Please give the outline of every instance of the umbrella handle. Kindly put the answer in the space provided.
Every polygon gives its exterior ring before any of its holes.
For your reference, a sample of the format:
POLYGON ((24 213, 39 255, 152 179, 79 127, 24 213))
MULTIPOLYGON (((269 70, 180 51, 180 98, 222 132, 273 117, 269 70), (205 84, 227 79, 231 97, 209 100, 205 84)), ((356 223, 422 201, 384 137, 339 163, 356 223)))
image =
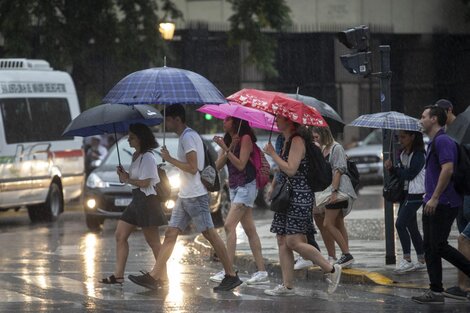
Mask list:
POLYGON ((276 116, 275 114, 272 125, 271 126, 270 135, 269 133, 269 138, 268 142, 272 142, 271 141, 273 130, 274 124, 276 120, 276 116))
POLYGON ((117 152, 119 167, 121 167, 121 164, 119 150, 117 136, 115 127, 115 123, 113 123, 114 134, 115 138, 117 152))
MULTIPOLYGON (((163 110, 164 114, 163 115, 163 146, 165 146, 166 129, 166 105, 164 105, 163 110)), ((165 163, 165 161, 162 157, 162 162, 165 163)))

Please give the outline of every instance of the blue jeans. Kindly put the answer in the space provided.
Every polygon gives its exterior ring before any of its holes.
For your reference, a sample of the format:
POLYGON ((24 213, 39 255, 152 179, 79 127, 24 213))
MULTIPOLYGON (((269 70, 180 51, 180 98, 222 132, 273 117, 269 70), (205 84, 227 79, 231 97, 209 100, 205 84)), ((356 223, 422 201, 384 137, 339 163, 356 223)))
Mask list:
POLYGON ((443 292, 442 277, 442 257, 456 267, 470 278, 470 261, 456 249, 448 244, 448 238, 452 225, 458 213, 458 208, 452 208, 446 205, 440 204, 436 207, 434 215, 423 215, 423 219, 424 247, 427 270, 430 282, 430 289, 435 292, 443 292))
POLYGON ((404 256, 410 256, 411 252, 411 241, 412 241, 417 255, 422 258, 424 254, 423 241, 421 234, 419 231, 417 221, 417 211, 421 206, 423 202, 423 194, 408 194, 405 199, 400 205, 396 222, 395 224, 402 248, 404 256))

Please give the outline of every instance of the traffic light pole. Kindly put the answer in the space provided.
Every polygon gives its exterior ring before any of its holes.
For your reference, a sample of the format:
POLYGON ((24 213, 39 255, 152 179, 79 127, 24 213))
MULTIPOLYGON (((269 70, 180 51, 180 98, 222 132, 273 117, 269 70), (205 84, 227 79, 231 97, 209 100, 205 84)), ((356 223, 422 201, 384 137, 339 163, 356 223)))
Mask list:
MULTIPOLYGON (((380 57, 380 62, 381 70, 378 76, 380 77, 380 92, 381 108, 382 112, 387 112, 391 110, 391 79, 392 73, 390 67, 390 45, 379 45, 380 57)), ((385 236, 386 252, 385 260, 386 264, 396 264, 395 243, 394 239, 395 235, 394 228, 394 212, 393 203, 384 199, 385 236)), ((383 132, 383 156, 384 160, 390 157, 390 144, 392 141, 392 131, 384 129, 383 132)), ((388 182, 389 176, 388 171, 384 167, 384 182, 388 182)))

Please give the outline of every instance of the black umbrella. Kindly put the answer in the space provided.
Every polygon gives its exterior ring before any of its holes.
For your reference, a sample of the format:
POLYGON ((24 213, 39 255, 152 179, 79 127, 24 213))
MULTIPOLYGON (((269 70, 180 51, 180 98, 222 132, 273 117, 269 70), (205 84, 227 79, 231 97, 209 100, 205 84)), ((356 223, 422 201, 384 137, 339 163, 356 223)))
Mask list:
POLYGON ((451 123, 446 131, 446 133, 460 144, 470 144, 470 106, 465 111, 458 115, 452 124, 451 123))
MULTIPOLYGON (((129 106, 108 104, 101 104, 85 111, 80 114, 71 121, 62 134, 64 136, 83 136, 83 137, 107 133, 114 133, 117 142, 117 132, 127 132, 131 123, 142 123, 149 126, 157 125, 163 122, 163 116, 153 107, 148 105, 133 105, 129 106)), ((118 151, 118 158, 120 163, 119 148, 118 151)))
POLYGON ((315 108, 325 119, 330 127, 331 128, 337 128, 342 129, 345 124, 341 117, 330 105, 315 98, 310 96, 306 96, 298 94, 286 94, 290 97, 297 100, 302 102, 307 105, 315 108))

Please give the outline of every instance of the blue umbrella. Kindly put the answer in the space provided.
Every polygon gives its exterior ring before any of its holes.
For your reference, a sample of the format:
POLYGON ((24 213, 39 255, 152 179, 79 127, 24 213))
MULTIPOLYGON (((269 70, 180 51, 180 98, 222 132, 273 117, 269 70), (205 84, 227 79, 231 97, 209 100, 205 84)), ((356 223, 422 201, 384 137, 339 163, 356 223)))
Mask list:
POLYGON ((107 103, 126 104, 161 104, 165 105, 178 104, 186 105, 189 104, 197 105, 210 104, 219 104, 227 102, 221 92, 208 80, 202 76, 189 70, 167 67, 160 67, 143 70, 132 73, 125 77, 114 86, 104 98, 103 102, 107 103))
MULTIPOLYGON (((217 104, 226 103, 227 101, 220 91, 208 80, 204 77, 192 71, 164 66, 164 67, 145 69, 130 74, 125 77, 114 86, 103 99, 103 102, 122 104, 155 104, 170 105, 174 104, 189 105, 217 104)), ((165 145, 165 132, 163 138, 163 145, 165 145)), ((164 132, 165 130, 165 119, 163 125, 164 132)), ((164 117, 165 115, 165 106, 164 108, 164 117)))
POLYGON ((381 112, 372 114, 368 114, 360 116, 351 122, 349 125, 359 127, 376 128, 396 130, 400 130, 419 131, 421 130, 417 119, 404 114, 399 112, 392 111, 388 112, 381 112))
MULTIPOLYGON (((154 107, 146 105, 138 105, 126 106, 107 104, 102 104, 89 109, 80 114, 72 120, 63 132, 62 136, 89 136, 107 133, 114 133, 116 138, 117 145, 117 132, 127 132, 130 124, 137 123, 142 123, 149 126, 161 124, 163 120, 162 116, 154 107)), ((120 163, 119 148, 118 151, 118 158, 120 163)))

